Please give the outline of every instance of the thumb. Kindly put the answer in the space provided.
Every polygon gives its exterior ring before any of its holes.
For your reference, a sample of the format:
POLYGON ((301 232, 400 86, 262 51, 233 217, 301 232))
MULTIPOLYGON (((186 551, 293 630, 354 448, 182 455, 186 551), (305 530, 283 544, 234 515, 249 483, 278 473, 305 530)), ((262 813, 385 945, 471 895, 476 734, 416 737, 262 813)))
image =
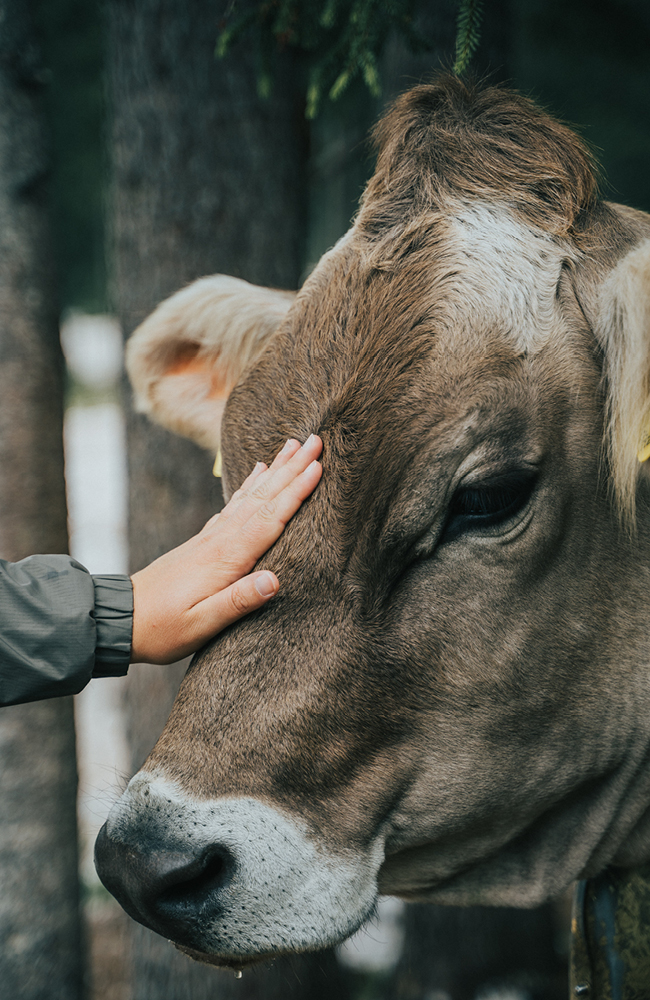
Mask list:
POLYGON ((203 600, 195 609, 197 631, 201 633, 204 642, 245 615, 261 607, 279 591, 279 582, 275 574, 269 571, 261 571, 241 578, 223 590, 203 600))

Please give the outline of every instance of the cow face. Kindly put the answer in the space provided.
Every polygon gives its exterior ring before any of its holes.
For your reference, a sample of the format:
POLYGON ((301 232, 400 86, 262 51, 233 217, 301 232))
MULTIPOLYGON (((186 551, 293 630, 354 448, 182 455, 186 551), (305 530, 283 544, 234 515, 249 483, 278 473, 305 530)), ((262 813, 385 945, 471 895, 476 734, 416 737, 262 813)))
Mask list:
MULTIPOLYGON (((592 202, 587 180, 578 234, 558 180, 556 205, 441 186, 415 192, 406 167, 381 165, 398 127, 388 121, 378 168, 354 228, 322 261, 295 298, 224 278, 204 279, 162 305, 133 337, 129 366, 144 409, 223 453, 225 492, 234 491, 256 459, 269 460, 287 437, 318 432, 324 441, 322 482, 260 564, 276 571, 282 587, 274 602, 230 628, 193 660, 160 741, 111 814, 97 844, 101 878, 133 916, 204 960, 236 965, 279 952, 324 947, 352 933, 372 910, 378 891, 433 902, 535 905, 611 861, 630 863, 646 857, 648 715, 646 628, 630 610, 644 605, 646 516, 641 506, 635 535, 630 497, 646 490, 634 457, 647 411, 645 324, 650 245, 638 242, 645 220, 592 202)), ((416 97, 441 103, 461 85, 447 83, 408 94, 394 115, 408 121, 416 97)), ((506 98, 522 113, 541 115, 522 99, 491 91, 495 120, 502 123, 506 98)), ((558 129, 556 157, 578 156, 576 138, 558 129)), ((419 147, 399 154, 417 161, 419 147)))

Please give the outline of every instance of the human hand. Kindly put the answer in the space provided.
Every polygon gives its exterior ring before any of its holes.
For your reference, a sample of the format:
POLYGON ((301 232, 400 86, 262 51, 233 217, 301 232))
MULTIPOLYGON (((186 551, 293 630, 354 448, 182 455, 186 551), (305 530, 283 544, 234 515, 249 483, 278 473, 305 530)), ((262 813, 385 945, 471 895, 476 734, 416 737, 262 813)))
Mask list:
POLYGON ((211 518, 199 533, 133 575, 134 607, 131 662, 170 663, 194 652, 220 631, 246 614, 264 605, 279 590, 279 580, 270 570, 250 574, 256 562, 277 539, 290 519, 321 479, 322 465, 317 461, 322 449, 321 439, 312 434, 301 448, 299 441, 290 439, 270 467, 260 462, 220 513, 211 518))

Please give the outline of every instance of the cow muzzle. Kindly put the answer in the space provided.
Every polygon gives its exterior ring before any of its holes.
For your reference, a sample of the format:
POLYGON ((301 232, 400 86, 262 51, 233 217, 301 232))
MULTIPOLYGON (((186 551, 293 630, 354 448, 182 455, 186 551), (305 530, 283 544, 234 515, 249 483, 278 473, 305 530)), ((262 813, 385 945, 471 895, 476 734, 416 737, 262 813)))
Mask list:
POLYGON ((354 932, 373 910, 377 895, 377 874, 383 859, 383 844, 377 839, 367 851, 335 851, 314 838, 299 818, 252 797, 192 800, 179 787, 162 777, 142 772, 135 776, 98 835, 95 852, 96 868, 103 883, 131 916, 197 957, 217 965, 238 966, 280 953, 315 950, 337 943, 354 932))

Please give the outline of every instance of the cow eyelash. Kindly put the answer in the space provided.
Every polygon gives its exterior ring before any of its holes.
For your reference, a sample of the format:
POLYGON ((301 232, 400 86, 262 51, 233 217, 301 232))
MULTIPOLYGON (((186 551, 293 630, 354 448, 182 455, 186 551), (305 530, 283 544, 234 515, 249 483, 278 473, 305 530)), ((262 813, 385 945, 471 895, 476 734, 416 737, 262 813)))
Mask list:
POLYGON ((496 525, 510 519, 524 507, 530 498, 535 482, 535 476, 525 475, 489 484, 462 488, 457 491, 450 504, 445 532, 445 540, 466 530, 496 525))

